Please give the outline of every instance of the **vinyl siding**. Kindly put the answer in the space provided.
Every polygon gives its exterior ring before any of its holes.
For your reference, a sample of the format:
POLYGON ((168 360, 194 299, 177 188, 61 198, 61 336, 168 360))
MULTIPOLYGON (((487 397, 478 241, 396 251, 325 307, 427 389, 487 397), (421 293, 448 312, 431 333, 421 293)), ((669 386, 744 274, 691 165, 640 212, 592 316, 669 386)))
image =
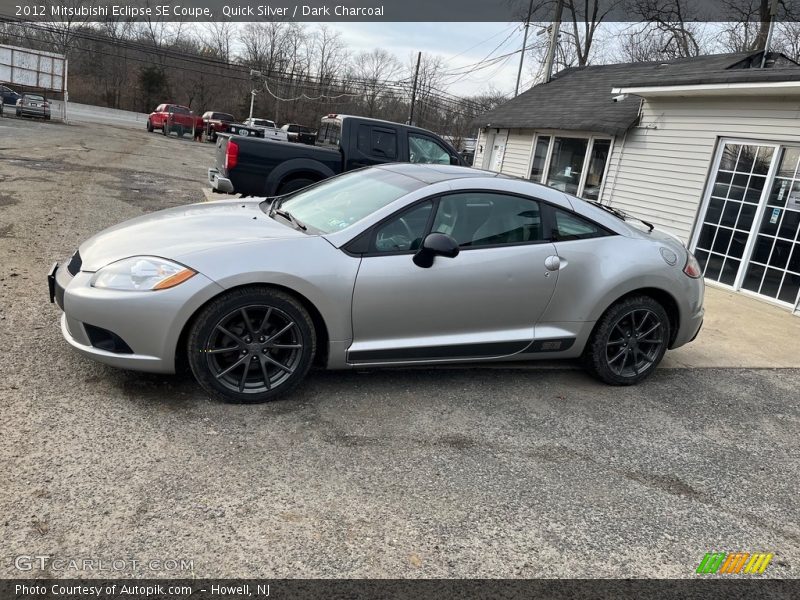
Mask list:
MULTIPOLYGON (((507 129, 500 129, 499 134, 501 141, 506 138, 503 159, 500 172, 514 176, 527 177, 534 134, 533 130, 507 129)), ((486 130, 481 130, 478 136, 476 151, 473 166, 477 168, 483 168, 484 154, 488 155, 492 151, 487 146, 488 135, 486 130)))
POLYGON ((530 159, 534 134, 532 130, 527 130, 513 129, 510 130, 503 160, 501 172, 508 175, 527 178, 529 174, 528 166, 530 159))
POLYGON ((641 125, 628 131, 624 143, 620 137, 613 148, 603 196, 604 202, 628 211, 688 241, 702 200, 706 183, 719 137, 741 138, 756 141, 800 143, 800 98, 731 97, 727 98, 666 98, 646 100, 643 106, 641 125))

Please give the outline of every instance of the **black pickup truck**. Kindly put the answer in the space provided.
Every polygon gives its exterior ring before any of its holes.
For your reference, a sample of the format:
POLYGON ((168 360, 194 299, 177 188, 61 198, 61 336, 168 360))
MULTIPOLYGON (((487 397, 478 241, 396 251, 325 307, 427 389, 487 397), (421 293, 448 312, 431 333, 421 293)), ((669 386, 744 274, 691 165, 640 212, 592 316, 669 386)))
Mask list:
POLYGON ((208 170, 208 179, 212 188, 218 192, 258 196, 282 195, 348 170, 387 162, 400 162, 466 165, 465 161, 452 146, 433 133, 418 128, 381 120, 343 115, 329 115, 322 120, 315 145, 294 144, 222 134, 218 136, 216 150, 216 166, 208 170))

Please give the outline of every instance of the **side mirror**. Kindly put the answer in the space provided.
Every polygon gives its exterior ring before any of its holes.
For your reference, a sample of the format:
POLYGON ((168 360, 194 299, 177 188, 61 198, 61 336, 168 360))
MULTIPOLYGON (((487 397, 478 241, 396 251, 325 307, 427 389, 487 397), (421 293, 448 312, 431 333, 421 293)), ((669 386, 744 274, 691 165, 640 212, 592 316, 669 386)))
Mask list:
POLYGON ((431 233, 424 239, 420 248, 414 256, 413 263, 422 268, 429 268, 433 265, 434 257, 438 255, 449 258, 455 258, 459 253, 459 247, 457 241, 450 236, 442 233, 431 233))

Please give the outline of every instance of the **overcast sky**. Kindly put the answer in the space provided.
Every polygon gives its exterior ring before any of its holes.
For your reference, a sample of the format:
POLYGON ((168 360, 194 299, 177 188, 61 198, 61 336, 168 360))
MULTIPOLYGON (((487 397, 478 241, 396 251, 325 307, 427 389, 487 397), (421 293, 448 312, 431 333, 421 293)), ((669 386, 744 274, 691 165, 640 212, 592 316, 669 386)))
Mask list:
MULTIPOLYGON (((492 57, 520 49, 523 36, 520 23, 326 23, 341 32, 343 39, 353 54, 381 47, 393 53, 406 65, 418 51, 443 56, 448 69, 458 73, 458 68, 474 64, 482 60, 497 48, 492 57)), ((478 93, 488 88, 490 82, 498 91, 513 92, 519 63, 519 53, 489 68, 464 76, 455 73, 445 80, 450 93, 461 95, 478 93)), ((523 83, 532 79, 529 65, 525 67, 522 77, 523 83)))

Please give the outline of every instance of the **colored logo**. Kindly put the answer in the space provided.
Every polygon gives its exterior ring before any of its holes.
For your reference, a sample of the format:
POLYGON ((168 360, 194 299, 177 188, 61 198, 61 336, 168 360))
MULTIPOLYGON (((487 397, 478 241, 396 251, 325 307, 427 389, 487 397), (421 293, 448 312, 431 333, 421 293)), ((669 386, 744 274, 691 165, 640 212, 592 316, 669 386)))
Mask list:
POLYGON ((737 574, 741 573, 748 574, 760 574, 764 572, 771 561, 774 555, 773 553, 753 553, 739 552, 731 553, 717 552, 715 553, 706 553, 696 570, 697 574, 737 574))

